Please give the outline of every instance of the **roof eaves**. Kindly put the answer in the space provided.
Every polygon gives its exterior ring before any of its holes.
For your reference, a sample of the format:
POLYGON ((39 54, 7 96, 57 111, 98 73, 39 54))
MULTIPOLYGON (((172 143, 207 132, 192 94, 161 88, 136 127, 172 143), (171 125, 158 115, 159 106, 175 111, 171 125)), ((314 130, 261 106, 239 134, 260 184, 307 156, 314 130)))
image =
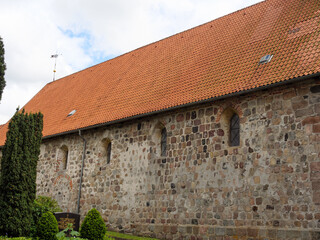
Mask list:
POLYGON ((278 86, 294 83, 300 81, 318 77, 320 77, 320 72, 309 75, 307 75, 287 80, 275 83, 254 88, 242 91, 232 93, 224 95, 203 100, 199 101, 176 106, 155 111, 137 115, 108 122, 93 125, 82 128, 76 129, 47 136, 43 137, 44 140, 47 139, 64 135, 76 133, 80 131, 84 131, 89 130, 96 128, 102 127, 134 120, 159 114, 175 110, 193 106, 201 104, 208 103, 237 96, 271 88, 278 86))

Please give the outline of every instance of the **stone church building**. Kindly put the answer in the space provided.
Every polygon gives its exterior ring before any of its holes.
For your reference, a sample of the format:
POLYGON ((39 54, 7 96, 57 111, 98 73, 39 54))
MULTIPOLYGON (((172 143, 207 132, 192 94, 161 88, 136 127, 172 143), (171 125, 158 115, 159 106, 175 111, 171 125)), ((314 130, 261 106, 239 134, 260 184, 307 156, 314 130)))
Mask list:
MULTIPOLYGON (((320 239, 320 0, 266 0, 260 3, 143 47, 48 84, 23 107, 28 112, 42 112, 44 116, 43 139, 38 167, 37 184, 37 194, 51 196, 57 200, 64 211, 79 212, 83 217, 93 206, 100 211, 109 229, 165 239, 320 239)), ((7 124, 0 129, 0 145, 4 145, 7 124)))

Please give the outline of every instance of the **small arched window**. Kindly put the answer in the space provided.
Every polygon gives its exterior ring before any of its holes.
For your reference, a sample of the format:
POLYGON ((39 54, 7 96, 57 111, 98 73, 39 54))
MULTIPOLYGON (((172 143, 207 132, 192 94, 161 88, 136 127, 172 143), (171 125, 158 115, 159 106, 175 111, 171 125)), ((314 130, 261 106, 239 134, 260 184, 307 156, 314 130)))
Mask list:
POLYGON ((240 120, 238 114, 234 113, 230 120, 230 145, 233 146, 239 146, 240 144, 240 120))
POLYGON ((106 161, 107 164, 109 164, 111 160, 111 152, 112 142, 108 139, 104 139, 103 141, 103 145, 105 154, 104 154, 106 161))
POLYGON ((161 134, 161 155, 162 157, 166 157, 167 143, 167 132, 165 126, 163 129, 162 127, 161 134))
POLYGON ((68 156, 69 154, 68 147, 65 145, 61 147, 62 153, 61 159, 62 169, 65 170, 67 169, 68 161, 68 156))

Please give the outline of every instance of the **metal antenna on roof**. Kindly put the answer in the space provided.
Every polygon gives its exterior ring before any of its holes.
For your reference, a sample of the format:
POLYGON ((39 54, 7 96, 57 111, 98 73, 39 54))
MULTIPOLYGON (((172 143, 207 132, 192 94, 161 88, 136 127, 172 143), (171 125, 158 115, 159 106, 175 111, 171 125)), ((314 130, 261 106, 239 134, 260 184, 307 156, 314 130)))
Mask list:
POLYGON ((53 73, 53 81, 55 81, 56 66, 56 65, 58 54, 57 53, 53 55, 51 55, 51 58, 55 58, 54 68, 53 73))

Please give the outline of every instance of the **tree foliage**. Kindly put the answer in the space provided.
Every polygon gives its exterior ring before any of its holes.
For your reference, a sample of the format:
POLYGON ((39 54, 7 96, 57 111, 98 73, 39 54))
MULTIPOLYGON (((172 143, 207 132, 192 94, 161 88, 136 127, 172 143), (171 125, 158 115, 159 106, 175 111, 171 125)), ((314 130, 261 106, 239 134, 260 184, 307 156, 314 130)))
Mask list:
POLYGON ((4 87, 6 86, 5 77, 6 64, 5 63, 4 56, 5 52, 3 42, 1 36, 0 38, 0 100, 1 100, 4 87))
POLYGON ((52 198, 47 196, 43 196, 39 195, 40 196, 37 196, 34 202, 35 209, 36 208, 42 209, 40 210, 44 212, 42 212, 41 215, 44 213, 49 211, 53 213, 57 212, 61 212, 62 210, 59 206, 57 201, 56 200, 52 198))
POLYGON ((23 111, 17 112, 10 121, 5 144, 3 148, 3 155, 1 161, 0 190, 0 235, 19 236, 28 236, 32 221, 32 207, 36 194, 36 176, 38 157, 40 153, 40 145, 42 137, 43 117, 42 113, 28 114, 23 111))

